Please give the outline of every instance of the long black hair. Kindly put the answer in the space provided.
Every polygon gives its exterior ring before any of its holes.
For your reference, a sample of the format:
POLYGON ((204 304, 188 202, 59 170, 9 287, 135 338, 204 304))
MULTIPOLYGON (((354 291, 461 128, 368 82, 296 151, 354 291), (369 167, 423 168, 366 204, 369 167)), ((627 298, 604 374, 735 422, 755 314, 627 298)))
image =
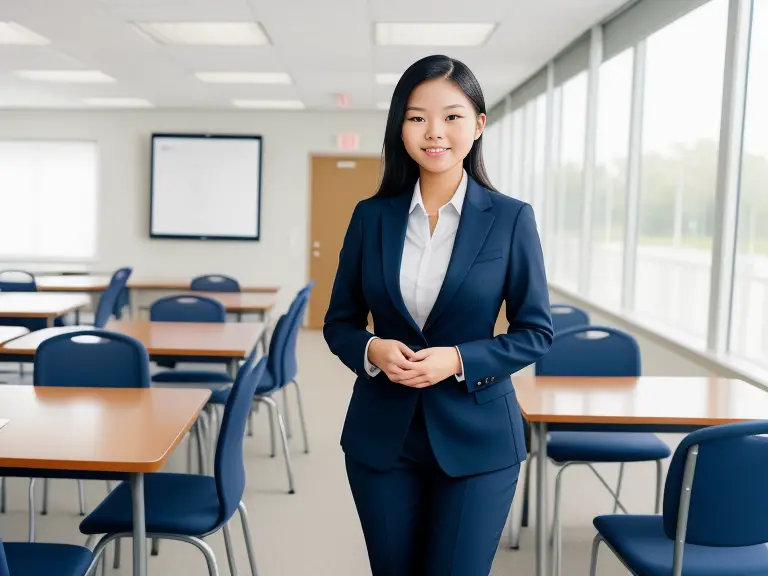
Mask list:
MULTIPOLYGON (((394 90, 389 110, 382 153, 383 171, 376 197, 391 197, 412 189, 419 176, 419 165, 408 153, 402 140, 402 130, 407 104, 412 91, 423 82, 438 78, 443 78, 455 82, 473 104, 476 114, 486 113, 485 101, 480 85, 472 72, 464 63, 443 55, 434 55, 423 58, 411 65, 401 77, 394 90)), ((482 154, 482 136, 474 142, 462 165, 470 176, 486 188, 493 189, 484 166, 482 154)))

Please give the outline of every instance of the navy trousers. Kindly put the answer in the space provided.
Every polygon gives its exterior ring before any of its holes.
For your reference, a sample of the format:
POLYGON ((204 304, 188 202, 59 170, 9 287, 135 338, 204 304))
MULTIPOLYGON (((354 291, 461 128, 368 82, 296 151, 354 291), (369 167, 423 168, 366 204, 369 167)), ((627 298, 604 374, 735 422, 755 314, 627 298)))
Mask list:
POLYGON ((401 454, 395 468, 380 473, 347 457, 346 464, 348 479, 363 530, 373 576, 488 576, 512 502, 520 468, 519 464, 500 470, 480 475, 454 478, 446 475, 438 465, 429 442, 421 403, 419 402, 401 454))

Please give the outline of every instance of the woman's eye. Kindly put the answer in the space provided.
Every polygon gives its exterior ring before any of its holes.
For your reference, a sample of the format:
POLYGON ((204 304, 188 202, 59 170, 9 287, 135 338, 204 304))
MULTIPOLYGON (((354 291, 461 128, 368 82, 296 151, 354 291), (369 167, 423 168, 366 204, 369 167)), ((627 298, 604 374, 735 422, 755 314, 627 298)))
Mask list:
POLYGON ((407 120, 414 122, 423 122, 425 118, 421 117, 412 117, 407 120))
POLYGON ((448 119, 449 121, 461 118, 460 116, 456 115, 451 115, 447 117, 447 121, 448 119))

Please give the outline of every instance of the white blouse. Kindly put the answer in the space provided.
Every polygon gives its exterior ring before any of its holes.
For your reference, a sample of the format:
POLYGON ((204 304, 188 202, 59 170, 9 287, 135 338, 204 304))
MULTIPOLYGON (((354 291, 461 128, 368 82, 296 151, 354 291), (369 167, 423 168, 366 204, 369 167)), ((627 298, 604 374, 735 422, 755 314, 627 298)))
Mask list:
MULTIPOLYGON (((406 308, 418 326, 423 328, 441 289, 449 264, 460 220, 464 199, 466 195, 468 176, 464 170, 462 179, 451 200, 438 210, 439 217, 434 233, 430 234, 429 217, 423 203, 419 180, 416 184, 411 201, 399 277, 400 288, 406 308)), ((368 361, 368 347, 375 336, 369 340, 364 359, 365 368, 369 375, 376 376, 381 370, 368 361)), ((456 377, 460 381, 464 380, 463 372, 456 377)))

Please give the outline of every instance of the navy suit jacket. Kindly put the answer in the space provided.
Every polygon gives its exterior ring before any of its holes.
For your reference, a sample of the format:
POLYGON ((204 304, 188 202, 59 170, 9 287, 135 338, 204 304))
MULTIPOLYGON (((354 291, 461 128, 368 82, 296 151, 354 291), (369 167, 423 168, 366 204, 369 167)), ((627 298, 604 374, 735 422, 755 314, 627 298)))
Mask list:
POLYGON ((505 468, 526 459, 523 423, 510 375, 540 359, 548 351, 553 335, 543 256, 532 208, 528 204, 487 189, 470 177, 449 266, 436 302, 422 330, 408 313, 399 286, 399 273, 413 189, 391 198, 373 197, 360 202, 355 209, 346 234, 324 326, 324 336, 332 352, 357 375, 340 443, 348 457, 380 471, 392 468, 400 454, 419 396, 422 400, 429 440, 440 467, 450 476, 466 476, 505 468), (451 377, 421 391, 391 382, 383 372, 372 378, 364 370, 365 347, 372 335, 367 329, 369 310, 372 315, 376 337, 399 340, 415 350, 440 346, 458 346, 463 361, 465 383, 451 377), (494 329, 503 300, 509 327, 506 334, 494 337, 494 329))

